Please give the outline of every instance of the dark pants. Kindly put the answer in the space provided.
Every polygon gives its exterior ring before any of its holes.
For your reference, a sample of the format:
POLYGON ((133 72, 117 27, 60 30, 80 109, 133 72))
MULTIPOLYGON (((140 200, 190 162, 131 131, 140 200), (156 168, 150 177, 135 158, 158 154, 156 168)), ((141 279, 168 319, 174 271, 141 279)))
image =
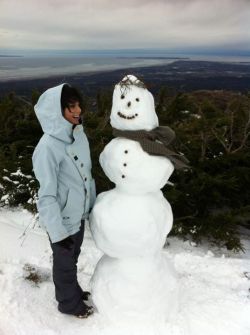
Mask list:
POLYGON ((58 308, 60 312, 74 314, 77 310, 82 301, 83 291, 78 283, 77 278, 77 266, 78 258, 80 253, 84 235, 84 230, 85 226, 83 220, 79 231, 75 234, 71 236, 73 242, 72 248, 69 250, 63 247, 56 243, 51 243, 51 247, 53 252, 53 279, 55 286, 55 295, 58 302, 58 308))

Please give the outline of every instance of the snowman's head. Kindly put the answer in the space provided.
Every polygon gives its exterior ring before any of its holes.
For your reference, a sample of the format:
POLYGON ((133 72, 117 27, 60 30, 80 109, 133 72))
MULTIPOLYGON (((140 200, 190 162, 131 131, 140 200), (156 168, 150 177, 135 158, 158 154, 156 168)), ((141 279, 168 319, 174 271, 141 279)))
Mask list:
POLYGON ((113 101, 111 113, 111 123, 112 127, 122 130, 137 130, 141 129, 150 130, 158 126, 159 125, 158 118, 155 112, 154 99, 152 95, 146 88, 144 84, 133 75, 126 75, 115 87, 113 95, 113 101))

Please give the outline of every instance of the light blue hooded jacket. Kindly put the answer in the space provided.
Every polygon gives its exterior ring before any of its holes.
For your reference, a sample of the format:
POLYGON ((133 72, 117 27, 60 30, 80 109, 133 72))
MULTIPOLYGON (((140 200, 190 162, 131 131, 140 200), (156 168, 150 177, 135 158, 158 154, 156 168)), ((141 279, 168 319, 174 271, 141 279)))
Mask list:
POLYGON ((49 89, 41 95, 34 109, 37 117, 42 127, 44 134, 35 149, 32 157, 34 173, 40 185, 38 193, 38 201, 37 206, 39 213, 39 218, 41 226, 45 228, 53 244, 71 235, 75 234, 80 228, 81 220, 87 218, 89 213, 89 209, 92 208, 95 200, 95 184, 91 174, 91 160, 88 140, 83 130, 82 125, 78 125, 73 129, 72 124, 63 117, 61 109, 61 92, 64 84, 49 89))

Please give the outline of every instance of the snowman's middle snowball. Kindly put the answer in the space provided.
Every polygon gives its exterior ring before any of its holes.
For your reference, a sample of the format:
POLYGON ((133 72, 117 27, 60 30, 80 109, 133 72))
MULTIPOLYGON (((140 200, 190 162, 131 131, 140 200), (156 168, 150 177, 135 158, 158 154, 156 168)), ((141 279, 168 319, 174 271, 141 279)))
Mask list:
POLYGON ((153 255, 161 250, 165 242, 167 235, 172 227, 173 218, 171 206, 160 191, 143 195, 127 195, 116 188, 110 191, 101 193, 98 197, 91 216, 91 229, 96 244, 98 248, 111 257, 131 257, 153 255))
POLYGON ((100 156, 100 163, 105 173, 111 181, 115 183, 117 188, 125 193, 134 194, 144 194, 150 192, 156 192, 166 184, 174 169, 174 167, 170 160, 165 157, 150 155, 142 149, 139 142, 118 137, 112 140, 104 149, 100 156))

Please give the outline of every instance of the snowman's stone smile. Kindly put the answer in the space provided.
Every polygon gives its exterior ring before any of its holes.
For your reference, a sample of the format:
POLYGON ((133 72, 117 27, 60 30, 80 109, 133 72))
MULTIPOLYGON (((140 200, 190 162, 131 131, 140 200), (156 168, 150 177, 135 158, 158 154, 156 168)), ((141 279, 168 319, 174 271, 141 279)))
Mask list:
POLYGON ((119 111, 117 114, 119 117, 130 120, 135 118, 139 115, 136 113, 132 115, 130 115, 128 116, 119 111))

